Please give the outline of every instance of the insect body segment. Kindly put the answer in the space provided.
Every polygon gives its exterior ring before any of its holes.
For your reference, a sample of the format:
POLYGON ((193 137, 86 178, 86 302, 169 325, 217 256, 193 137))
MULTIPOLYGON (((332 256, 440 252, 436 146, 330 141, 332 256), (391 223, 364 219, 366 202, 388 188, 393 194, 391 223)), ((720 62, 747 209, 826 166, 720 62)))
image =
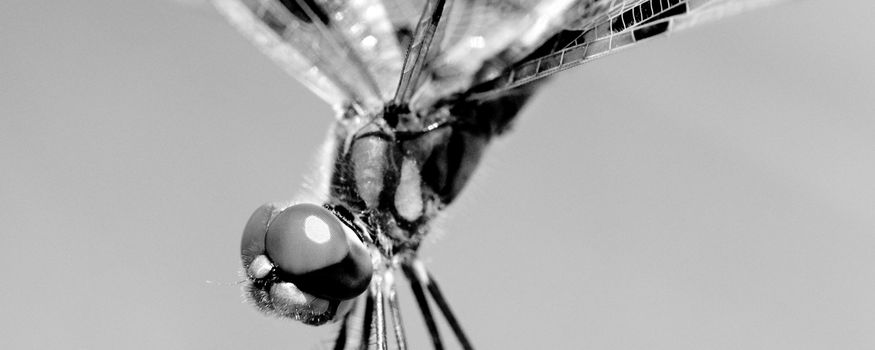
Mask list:
MULTIPOLYGON (((343 119, 336 123, 334 163, 328 203, 346 207, 368 224, 368 230, 377 237, 376 248, 390 256, 397 253, 415 252, 429 229, 430 224, 443 208, 452 202, 468 182, 490 140, 512 120, 519 108, 497 108, 495 104, 480 103, 457 110, 443 107, 426 114, 418 114, 403 108, 390 108, 374 117, 364 119, 370 121, 356 129, 345 128, 343 119)), ((513 96, 517 100, 524 100, 528 93, 513 96)))

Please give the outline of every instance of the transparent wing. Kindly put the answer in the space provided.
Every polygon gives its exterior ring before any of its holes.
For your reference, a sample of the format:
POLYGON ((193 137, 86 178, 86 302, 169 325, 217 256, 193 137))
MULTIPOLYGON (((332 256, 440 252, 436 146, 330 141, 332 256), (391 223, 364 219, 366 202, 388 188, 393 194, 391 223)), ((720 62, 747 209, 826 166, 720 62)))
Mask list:
POLYGON ((290 74, 338 110, 344 110, 352 106, 362 112, 378 110, 394 92, 401 69, 402 53, 398 43, 395 31, 381 2, 376 0, 212 0, 217 8, 246 36, 260 49, 290 74))
POLYGON ((426 2, 426 0, 382 0, 383 5, 393 26, 399 30, 407 31, 411 31, 415 28, 417 21, 426 2))
MULTIPOLYGON (((478 69, 483 61, 493 56, 502 49, 515 37, 526 32, 528 25, 543 19, 555 17, 552 13, 558 13, 578 0, 450 0, 444 7, 435 35, 430 47, 421 79, 411 82, 413 91, 420 91, 431 75, 452 72, 459 76, 469 76, 478 69)), ((411 33, 416 26, 416 22, 425 6, 426 0, 383 0, 392 22, 401 34, 411 33)))
POLYGON ((614 0, 601 2, 609 6, 599 8, 598 12, 585 12, 581 19, 569 23, 565 29, 553 36, 532 53, 502 72, 499 76, 471 89, 469 99, 488 99, 513 89, 556 73, 656 37, 660 37, 710 21, 753 9, 789 0, 614 0))
MULTIPOLYGON (((441 21, 436 32, 436 37, 433 43, 434 48, 430 52, 435 53, 442 52, 462 41, 467 37, 484 35, 494 30, 494 24, 500 20, 506 15, 523 12, 533 7, 534 1, 506 0, 449 0, 442 14, 441 21)), ((402 31, 412 32, 415 27, 427 0, 382 0, 392 23, 396 28, 402 31)))
POLYGON ((550 37, 575 20, 581 18, 580 10, 603 2, 595 0, 461 0, 453 3, 443 42, 444 46, 434 58, 430 61, 426 70, 429 74, 415 95, 411 103, 415 109, 425 109, 441 98, 466 90, 476 82, 484 80, 480 75, 487 71, 484 67, 492 67, 494 77, 506 67, 535 49, 550 37))

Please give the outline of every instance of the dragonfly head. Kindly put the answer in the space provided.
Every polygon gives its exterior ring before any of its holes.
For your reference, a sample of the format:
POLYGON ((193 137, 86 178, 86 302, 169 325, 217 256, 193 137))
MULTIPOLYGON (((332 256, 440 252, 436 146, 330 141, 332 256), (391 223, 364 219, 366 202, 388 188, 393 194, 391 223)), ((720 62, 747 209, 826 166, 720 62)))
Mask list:
POLYGON ((241 255, 244 269, 249 280, 248 295, 262 311, 296 319, 309 324, 320 324, 335 320, 351 308, 352 300, 366 290, 374 273, 370 254, 350 223, 339 213, 315 204, 297 204, 289 206, 266 204, 255 211, 246 226, 241 243, 241 255))

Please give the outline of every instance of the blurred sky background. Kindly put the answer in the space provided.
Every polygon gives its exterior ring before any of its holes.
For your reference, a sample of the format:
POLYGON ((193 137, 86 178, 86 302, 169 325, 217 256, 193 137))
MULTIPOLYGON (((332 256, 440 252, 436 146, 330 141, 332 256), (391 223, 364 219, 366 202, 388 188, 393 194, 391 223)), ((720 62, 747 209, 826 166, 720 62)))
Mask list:
MULTIPOLYGON (((875 59, 871 19, 873 2, 810 0, 751 13, 628 50, 565 73, 544 88, 523 113, 514 132, 496 143, 466 192, 449 211, 439 237, 425 245, 422 254, 480 349, 875 349, 875 59)), ((313 166, 313 160, 332 115, 328 107, 267 60, 208 7, 198 2, 107 0, 68 1, 8 0, 0 1, 0 231, 0 330, 0 349, 315 349, 328 331, 265 317, 241 301, 238 248, 241 229, 251 212, 263 202, 292 198, 313 166)), ((401 293, 413 349, 428 348, 423 325, 409 293, 401 293)))

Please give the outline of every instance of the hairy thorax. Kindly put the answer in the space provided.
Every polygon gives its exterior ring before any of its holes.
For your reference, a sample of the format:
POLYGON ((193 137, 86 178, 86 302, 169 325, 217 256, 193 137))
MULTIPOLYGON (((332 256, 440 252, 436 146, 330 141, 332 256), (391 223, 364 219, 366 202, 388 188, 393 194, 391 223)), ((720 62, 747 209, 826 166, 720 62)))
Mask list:
POLYGON ((514 117, 531 93, 531 89, 522 89, 495 100, 440 107, 426 113, 412 113, 404 107, 389 107, 369 117, 351 113, 337 121, 334 127, 333 165, 329 195, 329 204, 343 206, 363 221, 376 244, 386 256, 415 251, 429 230, 429 225, 445 206, 452 202, 468 182, 492 138, 508 129, 514 117))
POLYGON ((416 250, 428 231, 430 222, 437 216, 443 207, 451 202, 467 181, 488 138, 474 135, 459 124, 444 110, 424 118, 408 118, 404 115, 378 115, 356 123, 349 120, 339 120, 335 128, 336 148, 334 154, 334 168, 331 178, 330 197, 334 205, 342 205, 361 218, 371 233, 377 246, 387 255, 416 250))

